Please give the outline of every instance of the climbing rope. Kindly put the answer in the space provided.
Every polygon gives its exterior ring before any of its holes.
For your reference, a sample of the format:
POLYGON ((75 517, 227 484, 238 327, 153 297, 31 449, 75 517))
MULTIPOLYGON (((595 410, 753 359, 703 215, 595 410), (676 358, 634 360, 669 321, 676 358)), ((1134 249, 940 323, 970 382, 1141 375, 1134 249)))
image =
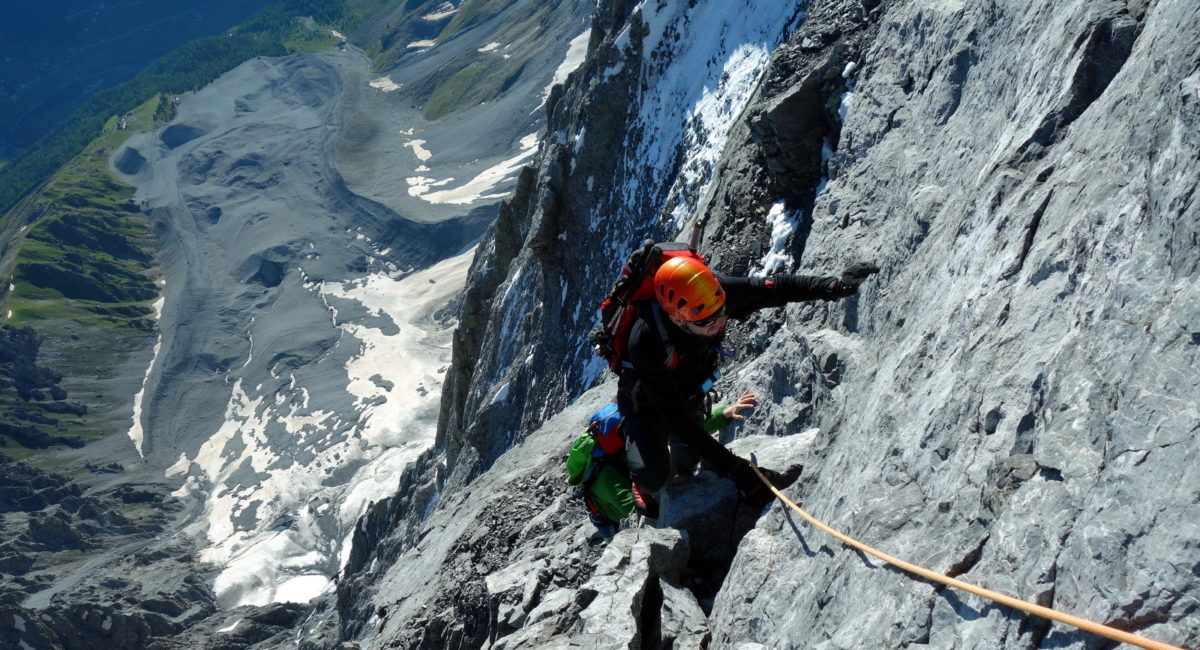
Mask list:
POLYGON ((788 498, 765 478, 756 465, 751 464, 755 473, 780 500, 816 527, 854 548, 871 555, 915 575, 971 593, 1028 613, 1064 623, 1109 639, 1151 650, 1185 650, 1178 647, 1155 641, 1101 624, 1057 611, 961 581, 904 561, 876 550, 829 527, 806 512, 788 498))

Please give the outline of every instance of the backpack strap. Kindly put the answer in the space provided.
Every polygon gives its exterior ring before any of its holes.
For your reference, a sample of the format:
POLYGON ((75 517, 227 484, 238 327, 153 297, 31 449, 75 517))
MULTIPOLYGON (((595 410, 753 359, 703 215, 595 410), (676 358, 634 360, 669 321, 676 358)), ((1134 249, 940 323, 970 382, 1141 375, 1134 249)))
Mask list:
POLYGON ((662 309, 656 299, 651 305, 654 319, 660 339, 664 346, 666 353, 663 363, 665 367, 670 370, 674 370, 678 367, 679 357, 676 350, 671 341, 662 316, 662 309))

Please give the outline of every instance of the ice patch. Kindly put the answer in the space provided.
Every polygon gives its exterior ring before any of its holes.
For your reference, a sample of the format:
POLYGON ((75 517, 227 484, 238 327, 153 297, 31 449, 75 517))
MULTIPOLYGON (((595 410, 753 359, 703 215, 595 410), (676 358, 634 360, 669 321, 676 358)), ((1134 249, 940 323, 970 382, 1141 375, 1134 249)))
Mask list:
POLYGON ((225 569, 217 576, 213 586, 219 604, 223 607, 233 607, 245 605, 263 606, 273 602, 278 592, 276 585, 279 575, 280 565, 279 558, 305 550, 299 545, 296 531, 286 530, 274 534, 251 545, 243 550, 227 564, 225 569))
POLYGON ((250 328, 247 333, 249 344, 249 349, 246 361, 243 363, 242 368, 248 367, 253 359, 254 345, 253 332, 252 330, 256 317, 252 316, 250 322, 250 328))
POLYGON ((445 185, 454 181, 453 177, 441 180, 425 177, 409 177, 405 179, 409 186, 408 192, 410 196, 418 197, 428 192, 433 187, 437 187, 445 185))
POLYGON ((543 92, 542 100, 538 106, 539 110, 545 103, 553 86, 563 83, 571 73, 581 65, 584 60, 590 38, 591 28, 589 28, 571 40, 566 54, 563 61, 556 70, 552 79, 543 92))
POLYGON ((840 102, 838 110, 839 120, 844 123, 848 113, 853 104, 855 99, 853 94, 855 83, 853 75, 857 68, 857 62, 849 62, 845 67, 842 74, 847 86, 847 92, 843 93, 840 98, 840 102))
POLYGON ((510 384, 506 382, 500 386, 490 403, 494 405, 506 402, 508 397, 510 384))
POLYGON ((373 88, 379 89, 384 92, 391 92, 402 89, 403 85, 393 82, 388 76, 384 76, 377 79, 370 81, 368 85, 373 88))
POLYGON ((782 200, 774 204, 766 217, 771 225, 771 249, 764 257, 762 261, 762 269, 754 273, 755 277, 760 277, 771 274, 779 270, 786 270, 790 268, 792 261, 792 256, 787 252, 791 237, 799 222, 799 218, 788 213, 782 200))
POLYGON ((424 162, 428 161, 432 156, 432 152, 424 148, 425 140, 415 139, 407 142, 403 145, 411 148, 418 159, 424 162))
POLYGON ((333 585, 331 580, 323 575, 305 575, 293 578, 280 585, 275 593, 274 602, 307 603, 320 595, 333 585))
POLYGON ((793 25, 797 14, 796 5, 769 0, 752 0, 736 3, 711 3, 689 6, 684 3, 641 3, 647 34, 642 42, 641 79, 648 87, 639 104, 633 129, 638 139, 625 141, 626 166, 632 172, 618 190, 627 214, 644 214, 655 220, 663 208, 674 226, 680 229, 707 190, 731 128, 757 86, 770 55, 793 25), (667 187, 666 197, 645 191, 649 187, 667 187))
POLYGON ((347 284, 301 282, 319 294, 358 302, 379 321, 391 321, 386 329, 355 323, 338 323, 339 328, 362 343, 359 354, 347 362, 348 387, 358 414, 344 422, 331 412, 309 411, 307 389, 292 376, 281 386, 248 390, 240 379, 234 381, 224 423, 190 460, 183 457, 168 470, 170 476, 188 475, 176 495, 204 497, 203 513, 187 532, 209 540, 199 559, 217 566, 219 574, 213 586, 220 606, 260 605, 279 600, 304 601, 325 589, 329 578, 348 557, 355 524, 371 503, 395 493, 403 468, 432 445, 440 403, 441 370, 451 361, 452 326, 433 318, 462 289, 474 249, 427 269, 398 279, 382 274, 347 284), (295 441, 282 450, 276 442, 281 435, 295 441), (358 468, 350 475, 334 473, 345 467, 358 468))
POLYGON ((179 474, 185 474, 190 466, 190 461, 185 453, 181 453, 179 458, 176 463, 169 467, 165 471, 165 476, 170 477, 179 474))
MULTIPOLYGON (((132 423, 128 435, 133 442, 140 457, 144 458, 143 448, 145 435, 142 420, 142 406, 146 387, 162 346, 162 336, 160 331, 152 353, 152 358, 144 377, 142 387, 134 397, 132 423)), ((165 297, 160 297, 154 304, 156 322, 160 319, 165 301, 165 297)), ((11 310, 8 315, 11 319, 11 310)))
POLYGON ((433 22, 438 21, 453 15, 458 12, 459 8, 455 7, 453 3, 447 1, 441 4, 430 13, 422 16, 422 20, 433 22))
MULTIPOLYGON (((515 174, 525 162, 537 152, 537 133, 521 138, 521 143, 524 148, 519 154, 485 170, 461 186, 436 192, 418 194, 420 198, 431 203, 460 205, 488 199, 503 198, 508 194, 483 194, 515 174)), ((410 187, 410 195, 414 188, 410 187)))
POLYGON ((402 445, 413 439, 402 433, 405 425, 426 416, 435 421, 440 405, 440 377, 435 370, 449 362, 451 334, 447 328, 432 319, 432 313, 451 300, 465 284, 466 274, 473 254, 472 250, 399 280, 383 275, 375 275, 353 286, 326 287, 325 294, 357 301, 374 313, 390 316, 401 332, 391 336, 378 329, 350 323, 342 324, 341 328, 363 342, 362 353, 346 365, 350 380, 347 389, 364 409, 360 417, 363 438, 373 444, 402 445), (390 392, 370 378, 378 376, 393 384, 390 392))

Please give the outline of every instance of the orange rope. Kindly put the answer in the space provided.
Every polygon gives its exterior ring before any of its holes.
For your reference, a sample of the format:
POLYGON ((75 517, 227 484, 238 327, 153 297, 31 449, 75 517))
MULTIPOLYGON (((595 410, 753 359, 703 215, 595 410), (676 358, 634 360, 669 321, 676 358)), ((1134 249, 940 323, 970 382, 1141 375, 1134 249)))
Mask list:
POLYGON ((963 590, 1025 612, 1064 623, 1113 640, 1151 650, 1185 650, 1178 647, 1156 641, 1025 601, 951 578, 878 551, 829 527, 806 512, 789 499, 766 479, 753 464, 754 471, 778 498, 815 526, 852 547, 869 554, 906 571, 933 581, 963 590))

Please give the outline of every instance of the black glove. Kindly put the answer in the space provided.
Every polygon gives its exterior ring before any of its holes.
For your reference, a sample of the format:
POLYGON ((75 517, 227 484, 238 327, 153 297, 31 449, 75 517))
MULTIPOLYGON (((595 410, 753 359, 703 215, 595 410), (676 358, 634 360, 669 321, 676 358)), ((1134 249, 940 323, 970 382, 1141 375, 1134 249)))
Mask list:
MULTIPOLYGON (((742 495, 744 501, 754 507, 760 508, 770 503, 775 497, 774 493, 758 477, 748 461, 743 461, 735 469, 732 477, 742 495)), ((793 483, 802 472, 803 466, 794 466, 785 473, 781 473, 770 469, 759 467, 759 471, 777 490, 782 490, 793 483)))
POLYGON ((856 288, 871 275, 879 272, 879 267, 873 264, 865 262, 856 262, 845 269, 841 277, 840 282, 845 285, 856 288))

